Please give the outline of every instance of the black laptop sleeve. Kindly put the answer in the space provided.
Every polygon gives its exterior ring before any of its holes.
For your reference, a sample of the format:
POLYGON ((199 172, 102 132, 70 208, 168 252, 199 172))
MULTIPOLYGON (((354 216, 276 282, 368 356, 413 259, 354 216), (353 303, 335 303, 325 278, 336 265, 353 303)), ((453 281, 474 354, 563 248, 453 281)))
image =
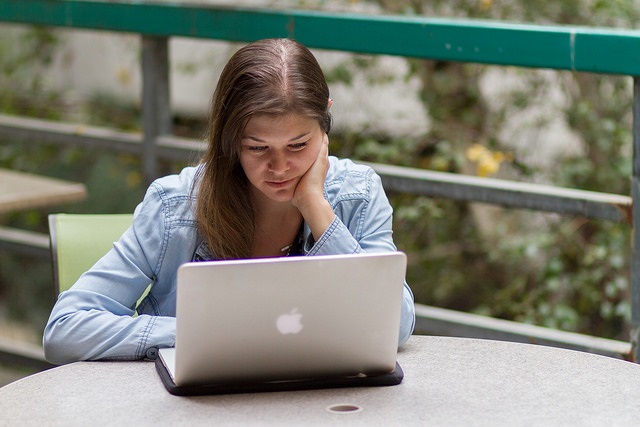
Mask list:
POLYGON ((168 392, 177 396, 188 396, 268 392, 325 389, 334 388, 391 386, 401 384, 405 374, 397 362, 394 371, 387 374, 368 376, 363 375, 347 377, 328 377, 298 380, 253 382, 239 382, 214 384, 179 386, 175 384, 162 361, 158 358, 155 362, 156 368, 163 383, 168 392))

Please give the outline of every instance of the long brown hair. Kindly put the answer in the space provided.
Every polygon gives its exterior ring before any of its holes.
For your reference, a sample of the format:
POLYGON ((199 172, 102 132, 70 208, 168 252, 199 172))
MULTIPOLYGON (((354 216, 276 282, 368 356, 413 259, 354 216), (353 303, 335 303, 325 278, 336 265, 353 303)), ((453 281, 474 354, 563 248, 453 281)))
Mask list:
POLYGON ((331 117, 329 111, 329 90, 322 71, 316 59, 309 50, 298 42, 288 39, 266 39, 251 43, 238 50, 227 63, 223 70, 212 98, 208 131, 208 148, 202 160, 203 165, 196 179, 197 195, 196 218, 199 229, 215 257, 219 259, 250 258, 255 230, 253 205, 250 198, 249 183, 239 161, 240 143, 246 124, 253 115, 261 114, 280 115, 295 113, 317 120, 324 132, 328 133, 331 126, 331 117))

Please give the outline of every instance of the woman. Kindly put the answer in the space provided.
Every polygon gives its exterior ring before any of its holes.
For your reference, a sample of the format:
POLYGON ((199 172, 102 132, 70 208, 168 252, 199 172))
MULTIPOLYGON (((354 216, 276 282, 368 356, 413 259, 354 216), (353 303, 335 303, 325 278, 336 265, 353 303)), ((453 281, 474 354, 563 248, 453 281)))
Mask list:
MULTIPOLYGON (((329 90, 320 67, 311 52, 299 43, 286 39, 268 39, 249 44, 238 51, 224 67, 212 100, 207 151, 200 166, 186 168, 179 174, 158 179, 149 188, 142 202, 135 210, 133 224, 109 252, 68 291, 60 295, 45 329, 43 341, 47 359, 55 364, 81 360, 154 358, 157 348, 175 346, 175 286, 177 269, 183 262, 223 259, 395 251, 391 230, 392 210, 382 188, 379 177, 370 168, 328 156, 328 134, 331 124, 329 90), (150 283, 150 293, 135 307, 150 283)), ((415 316, 411 291, 405 282, 399 344, 407 340, 412 333, 415 316)))

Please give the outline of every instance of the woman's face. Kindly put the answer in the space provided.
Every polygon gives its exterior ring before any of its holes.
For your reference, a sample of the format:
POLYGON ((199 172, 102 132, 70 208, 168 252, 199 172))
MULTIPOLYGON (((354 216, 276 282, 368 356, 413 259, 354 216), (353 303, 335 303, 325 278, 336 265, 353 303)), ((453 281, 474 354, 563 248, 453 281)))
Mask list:
POLYGON ((248 122, 242 136, 241 145, 240 162, 249 181, 258 193, 264 195, 268 200, 279 202, 289 202, 293 197, 297 185, 301 178, 309 169, 316 159, 322 144, 324 133, 316 120, 295 114, 282 115, 284 116, 260 115, 252 117, 248 122))

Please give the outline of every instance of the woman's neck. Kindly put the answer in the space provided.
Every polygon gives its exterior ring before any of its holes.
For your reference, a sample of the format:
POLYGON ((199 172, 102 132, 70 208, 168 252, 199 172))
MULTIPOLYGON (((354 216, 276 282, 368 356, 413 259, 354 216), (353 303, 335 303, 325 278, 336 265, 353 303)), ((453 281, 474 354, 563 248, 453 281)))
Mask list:
POLYGON ((286 247, 290 246, 297 237, 303 219, 301 214, 296 207, 289 203, 275 203, 271 201, 262 200, 260 204, 254 201, 255 227, 255 233, 252 251, 252 257, 272 257, 287 255, 286 247))

